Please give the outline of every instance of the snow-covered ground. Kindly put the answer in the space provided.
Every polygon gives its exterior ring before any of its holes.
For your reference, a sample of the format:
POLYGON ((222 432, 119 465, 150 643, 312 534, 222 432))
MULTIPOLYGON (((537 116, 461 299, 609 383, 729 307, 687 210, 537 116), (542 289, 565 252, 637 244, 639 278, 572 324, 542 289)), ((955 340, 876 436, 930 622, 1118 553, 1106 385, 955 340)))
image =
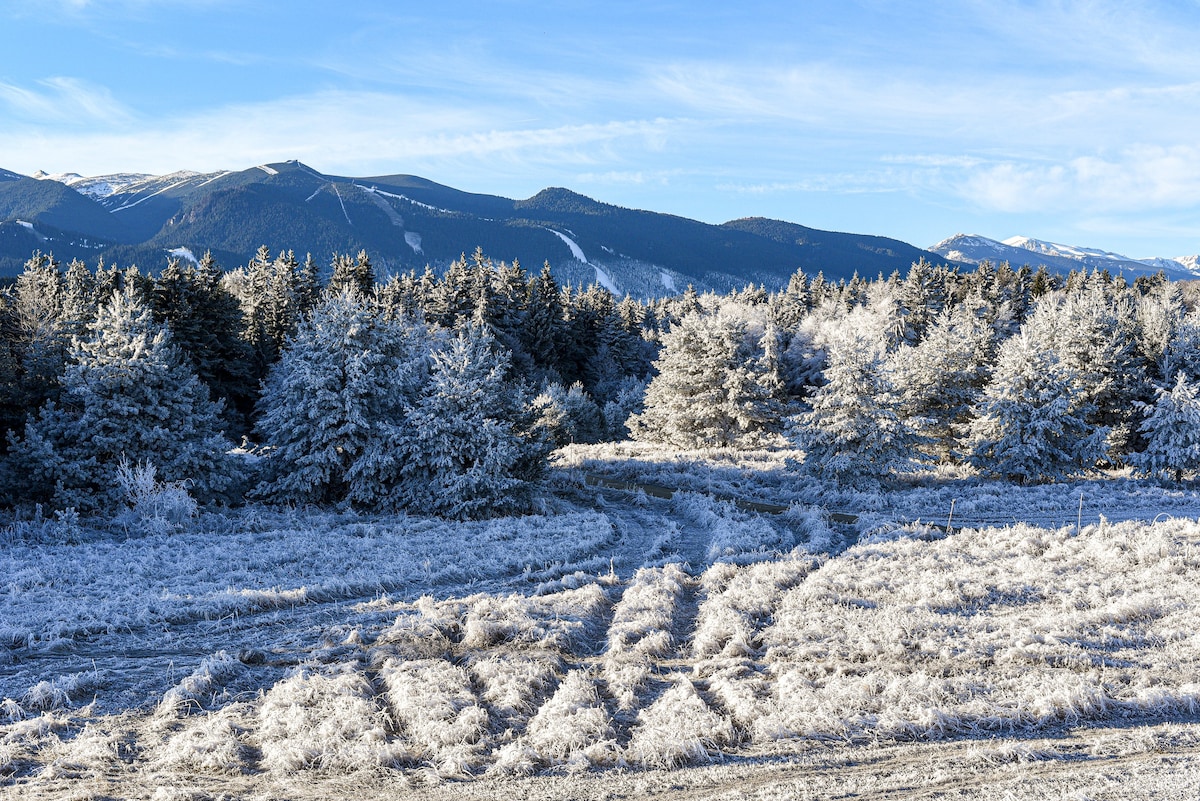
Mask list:
POLYGON ((1066 486, 1023 488, 944 476, 879 494, 799 484, 776 451, 673 454, 626 443, 559 451, 537 515, 471 523, 255 508, 202 516, 175 532, 101 529, 67 516, 14 523, 0 531, 0 793, 18 798, 100 797, 617 798, 625 797, 762 798, 1184 798, 1200 793, 1200 493, 1113 477, 1066 486), (593 475, 677 491, 670 499, 587 484, 593 475), (791 506, 784 515, 747 512, 733 498, 791 506), (910 521, 946 522, 954 505, 951 534, 910 521), (857 515, 855 523, 832 521, 825 510, 857 515))

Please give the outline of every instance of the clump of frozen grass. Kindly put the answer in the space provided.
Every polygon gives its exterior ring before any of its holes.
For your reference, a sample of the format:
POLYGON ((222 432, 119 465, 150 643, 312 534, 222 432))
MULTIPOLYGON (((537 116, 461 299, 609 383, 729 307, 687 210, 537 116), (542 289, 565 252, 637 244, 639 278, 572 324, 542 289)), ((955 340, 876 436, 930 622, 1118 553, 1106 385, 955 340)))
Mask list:
POLYGON ((645 686, 651 672, 651 659, 665 656, 671 651, 673 643, 671 628, 680 598, 689 579, 678 564, 670 564, 660 568, 643 568, 638 570, 615 608, 608 632, 608 644, 604 662, 604 676, 609 690, 621 710, 628 711, 637 707, 639 691, 645 686))
POLYGON ((716 656, 731 657, 755 656, 760 646, 759 634, 785 590, 803 580, 820 563, 811 557, 763 562, 743 568, 718 563, 705 572, 700 580, 705 596, 699 607, 696 630, 693 636, 692 653, 699 658, 716 656))
POLYGON ((833 550, 836 535, 830 526, 829 513, 825 510, 815 506, 792 504, 782 518, 798 528, 802 533, 803 539, 799 547, 813 554, 829 553, 833 550))
POLYGON ((548 766, 564 766, 573 771, 582 770, 595 766, 613 766, 622 762, 611 719, 597 692, 594 679, 583 671, 570 671, 549 700, 543 705, 529 722, 525 735, 499 749, 493 772, 527 775, 548 766))
POLYGON ((627 750, 631 760, 645 767, 669 769, 712 757, 723 747, 732 744, 735 738, 735 729, 728 718, 713 711, 699 694, 692 682, 679 676, 667 691, 649 707, 640 711, 627 750))
POLYGON ((19 703, 9 703, 9 699, 5 699, 4 708, 9 719, 18 719, 37 713, 53 711, 69 707, 72 701, 72 696, 86 692, 97 686, 100 680, 99 673, 93 670, 60 676, 50 680, 43 680, 29 688, 22 696, 19 703))
POLYGON ((574 643, 581 641, 591 630, 600 611, 608 606, 608 597, 596 583, 590 583, 577 589, 565 590, 555 594, 530 598, 518 595, 498 596, 482 595, 472 598, 463 623, 462 645, 467 648, 482 649, 506 642, 565 651, 574 643))
POLYGON ((243 728, 239 719, 242 712, 240 708, 230 706, 218 712, 196 716, 183 730, 176 733, 158 750, 154 760, 156 766, 164 770, 202 771, 211 773, 238 774, 245 772, 248 768, 246 745, 243 741, 243 728))
POLYGON ((510 737, 526 725, 529 718, 552 690, 563 673, 562 658, 552 652, 506 652, 470 660, 469 667, 470 675, 481 688, 480 698, 491 710, 492 730, 501 737, 510 737))
POLYGON ((378 671, 386 690, 386 697, 393 716, 417 757, 435 768, 439 776, 467 776, 479 768, 488 745, 489 717, 473 692, 470 677, 463 668, 444 660, 403 661, 388 659, 378 671))
POLYGON ((190 708, 198 710, 205 708, 205 697, 214 693, 214 689, 223 682, 239 674, 243 669, 242 663, 234 656, 223 650, 205 658, 192 673, 166 692, 159 704, 156 713, 160 716, 175 716, 190 708))
POLYGON ((81 542, 86 531, 78 511, 73 507, 54 511, 51 517, 47 517, 41 504, 36 504, 29 519, 17 519, 0 529, 0 543, 51 543, 74 544, 81 542))
POLYGON ((328 676, 301 670, 271 687, 259 707, 257 719, 263 766, 271 771, 286 773, 307 769, 344 773, 398 766, 412 760, 401 744, 388 741, 389 722, 387 714, 377 703, 370 681, 360 672, 348 669, 328 676))
POLYGON ((460 638, 462 617, 465 613, 462 602, 438 602, 429 596, 423 596, 414 603, 412 608, 399 615, 393 625, 379 634, 375 641, 377 655, 373 659, 390 656, 406 659, 426 659, 437 658, 450 653, 453 647, 453 639, 460 638))
POLYGON ((790 532, 781 531, 760 515, 739 510, 732 503, 717 500, 709 495, 690 493, 678 493, 674 502, 674 508, 692 523, 708 532, 708 546, 706 550, 706 560, 708 564, 720 561, 746 562, 760 560, 791 549, 792 544, 790 532))
POLYGON ((1021 766, 1037 762, 1057 760, 1068 758, 1068 754, 1049 741, 1004 740, 997 742, 982 742, 967 751, 967 760, 990 766, 1011 764, 1021 766))
POLYGON ((128 506, 127 510, 117 517, 117 521, 131 528, 148 533, 157 534, 173 532, 196 517, 198 507, 196 501, 188 494, 185 481, 159 481, 155 464, 148 462, 132 465, 123 457, 117 468, 116 477, 120 490, 128 506))

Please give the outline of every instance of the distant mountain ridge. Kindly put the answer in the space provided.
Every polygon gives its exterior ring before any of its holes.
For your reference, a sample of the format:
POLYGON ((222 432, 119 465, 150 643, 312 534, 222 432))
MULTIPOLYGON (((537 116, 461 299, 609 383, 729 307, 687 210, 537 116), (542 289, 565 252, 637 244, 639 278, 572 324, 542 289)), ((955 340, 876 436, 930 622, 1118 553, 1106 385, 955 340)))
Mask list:
POLYGON ((938 260, 937 255, 892 238, 822 231, 775 220, 748 219, 713 225, 681 217, 606 204, 564 188, 548 188, 523 201, 467 192, 408 174, 351 178, 323 174, 295 160, 213 173, 182 171, 160 176, 131 173, 87 177, 74 173, 28 176, 0 170, 0 275, 15 275, 36 248, 64 260, 75 258, 159 269, 171 254, 211 252, 226 269, 244 265, 261 245, 311 254, 323 264, 335 253, 368 251, 380 274, 412 269, 439 268, 480 246, 492 258, 520 262, 532 271, 548 260, 560 281, 581 285, 597 282, 616 293, 647 297, 676 293, 689 285, 722 291, 758 282, 772 289, 782 287, 797 269, 835 279, 902 272, 918 259, 938 260))
POLYGON ((1059 244, 1022 236, 1016 236, 1000 241, 977 235, 958 234, 930 247, 929 250, 948 260, 969 264, 977 264, 987 259, 995 264, 1006 262, 1015 267, 1027 264, 1034 266, 1044 265, 1054 272, 1068 272, 1072 270, 1108 269, 1110 273, 1135 277, 1155 274, 1161 270, 1172 280, 1188 280, 1200 277, 1200 256, 1137 259, 1097 249, 1059 244))

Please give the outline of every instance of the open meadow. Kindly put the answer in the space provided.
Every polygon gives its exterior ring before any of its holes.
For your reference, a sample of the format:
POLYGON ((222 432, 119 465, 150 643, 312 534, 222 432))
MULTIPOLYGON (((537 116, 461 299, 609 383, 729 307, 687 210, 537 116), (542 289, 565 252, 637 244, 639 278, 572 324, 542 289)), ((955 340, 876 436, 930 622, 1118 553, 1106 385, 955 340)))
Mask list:
POLYGON ((1200 494, 1121 478, 1033 488, 948 478, 881 493, 834 491, 788 477, 776 454, 691 453, 686 460, 642 446, 571 447, 559 453, 537 515, 468 523, 257 508, 206 514, 173 530, 59 519, 14 521, 0 535, 0 790, 12 798, 495 798, 829 798, 833 797, 1180 798, 1200 791, 1200 494), (594 486, 596 477, 680 490, 670 498, 594 486), (781 515, 741 509, 733 499, 789 506, 781 515), (952 532, 914 521, 945 524, 953 501, 952 532), (846 523, 821 508, 858 516, 846 523))

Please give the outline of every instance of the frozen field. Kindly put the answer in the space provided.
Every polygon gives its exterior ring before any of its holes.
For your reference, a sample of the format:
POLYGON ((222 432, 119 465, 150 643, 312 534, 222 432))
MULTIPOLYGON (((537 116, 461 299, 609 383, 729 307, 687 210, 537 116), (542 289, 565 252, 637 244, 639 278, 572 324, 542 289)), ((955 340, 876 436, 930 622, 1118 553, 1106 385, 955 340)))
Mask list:
POLYGON ((1115 478, 1072 485, 1026 488, 942 478, 890 493, 835 491, 788 478, 776 454, 691 454, 685 461, 644 448, 595 446, 561 452, 539 515, 463 524, 412 517, 382 518, 255 509, 204 517, 171 534, 95 528, 66 521, 25 521, 0 533, 0 794, 12 798, 780 798, 1190 798, 1200 793, 1200 495, 1115 478), (670 500, 587 485, 594 476, 679 490, 670 500), (780 516, 743 511, 720 498, 761 501, 793 508, 780 516), (818 507, 857 516, 855 523, 833 523, 818 507), (946 523, 954 506, 952 535, 913 522, 946 523))

